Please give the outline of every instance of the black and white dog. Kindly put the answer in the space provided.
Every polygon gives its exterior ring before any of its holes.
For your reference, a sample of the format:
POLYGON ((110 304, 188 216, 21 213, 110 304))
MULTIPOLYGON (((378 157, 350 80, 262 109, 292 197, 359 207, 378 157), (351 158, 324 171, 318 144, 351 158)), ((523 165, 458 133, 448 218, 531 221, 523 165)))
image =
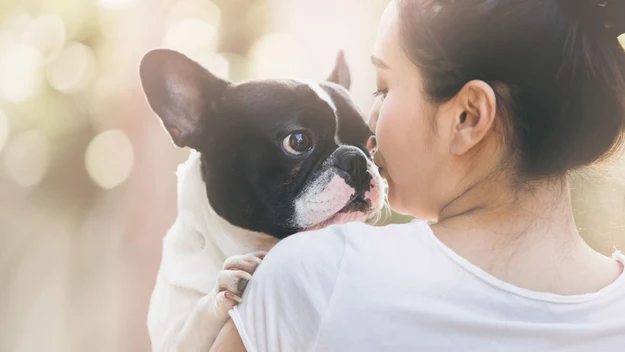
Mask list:
POLYGON ((371 156, 374 141, 361 113, 349 97, 349 70, 341 54, 329 81, 321 83, 292 79, 250 81, 234 84, 218 78, 182 54, 160 48, 145 55, 140 66, 141 81, 150 106, 161 119, 176 145, 192 149, 189 159, 178 168, 178 217, 164 239, 162 260, 149 308, 148 325, 154 351, 204 351, 209 349, 228 317, 228 310, 239 302, 245 284, 267 251, 279 240, 294 233, 352 221, 370 221, 376 218, 382 208, 384 195, 383 183, 371 156))

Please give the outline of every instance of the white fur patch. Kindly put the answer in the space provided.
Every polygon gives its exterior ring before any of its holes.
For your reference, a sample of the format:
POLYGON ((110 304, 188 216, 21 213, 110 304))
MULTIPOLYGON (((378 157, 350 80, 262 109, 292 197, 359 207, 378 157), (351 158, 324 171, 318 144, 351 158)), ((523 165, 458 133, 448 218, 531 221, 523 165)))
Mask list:
POLYGON ((233 255, 246 253, 270 248, 277 242, 275 238, 240 228, 229 223, 218 215, 209 204, 205 184, 202 178, 201 167, 201 153, 191 149, 188 160, 179 166, 176 173, 178 180, 178 217, 165 238, 160 273, 169 284, 187 289, 206 293, 215 283, 216 275, 225 259, 233 255))
POLYGON ((262 234, 249 231, 232 225, 218 215, 209 204, 204 181, 201 172, 201 153, 191 150, 189 159, 177 168, 178 185, 178 217, 163 241, 163 255, 154 290, 151 297, 147 324, 154 351, 170 351, 181 339, 185 344, 200 340, 200 346, 191 350, 208 350, 210 346, 202 346, 202 343, 209 343, 212 337, 217 335, 224 323, 216 318, 215 310, 210 310, 206 307, 216 302, 211 292, 217 281, 218 275, 226 258, 235 255, 270 249, 277 242, 275 238, 262 234))
POLYGON ((298 81, 308 86, 312 91, 316 93, 319 98, 328 104, 334 113, 336 129, 334 138, 336 143, 339 145, 342 145, 339 139, 339 119, 337 110, 336 106, 331 97, 321 86, 319 83, 312 81, 298 79, 298 81))
POLYGON ((333 216, 347 204, 355 194, 355 190, 346 183, 344 179, 329 170, 324 173, 312 182, 300 196, 296 199, 295 204, 294 224, 299 227, 306 229, 318 224, 333 216))

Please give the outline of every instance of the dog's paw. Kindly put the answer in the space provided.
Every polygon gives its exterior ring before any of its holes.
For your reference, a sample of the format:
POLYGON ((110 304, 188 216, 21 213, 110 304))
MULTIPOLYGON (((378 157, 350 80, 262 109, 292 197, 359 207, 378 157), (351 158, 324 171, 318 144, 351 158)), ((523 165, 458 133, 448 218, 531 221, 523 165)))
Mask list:
POLYGON ((227 317, 227 312, 242 301, 241 297, 249 280, 251 279, 252 275, 265 256, 267 252, 256 252, 244 255, 238 255, 227 258, 223 265, 222 270, 218 273, 217 280, 213 293, 215 298, 213 307, 215 312, 218 316, 223 316, 227 317))

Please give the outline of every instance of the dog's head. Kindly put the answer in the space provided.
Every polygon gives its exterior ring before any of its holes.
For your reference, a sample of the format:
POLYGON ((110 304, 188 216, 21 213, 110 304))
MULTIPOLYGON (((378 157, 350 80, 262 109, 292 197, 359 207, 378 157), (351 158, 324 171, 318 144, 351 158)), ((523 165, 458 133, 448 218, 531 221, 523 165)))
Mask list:
POLYGON ((220 79, 189 58, 175 51, 160 49, 149 52, 141 61, 140 76, 149 104, 160 118, 177 146, 194 148, 202 154, 203 176, 210 205, 219 216, 236 226, 282 238, 299 231, 352 221, 367 221, 376 217, 382 206, 384 193, 382 180, 371 158, 374 139, 360 112, 349 97, 349 71, 342 54, 328 82, 318 83, 291 79, 273 80, 255 80, 236 84, 220 79))

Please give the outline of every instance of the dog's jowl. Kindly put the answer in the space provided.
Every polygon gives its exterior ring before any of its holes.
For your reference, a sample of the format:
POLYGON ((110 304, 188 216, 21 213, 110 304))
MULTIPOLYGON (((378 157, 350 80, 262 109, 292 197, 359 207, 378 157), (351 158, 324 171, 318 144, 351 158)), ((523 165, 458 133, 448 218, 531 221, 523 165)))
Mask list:
POLYGON ((191 157, 178 169, 178 218, 165 238, 162 263, 151 302, 148 323, 154 350, 208 350, 228 317, 228 310, 239 301, 244 285, 264 255, 278 240, 297 232, 316 229, 332 224, 376 219, 383 202, 384 192, 382 180, 367 148, 371 143, 372 134, 349 96, 349 71, 342 54, 329 80, 320 83, 294 79, 254 80, 236 84, 222 80, 182 54, 169 50, 153 50, 141 61, 140 74, 147 99, 177 146, 192 148, 191 157))

